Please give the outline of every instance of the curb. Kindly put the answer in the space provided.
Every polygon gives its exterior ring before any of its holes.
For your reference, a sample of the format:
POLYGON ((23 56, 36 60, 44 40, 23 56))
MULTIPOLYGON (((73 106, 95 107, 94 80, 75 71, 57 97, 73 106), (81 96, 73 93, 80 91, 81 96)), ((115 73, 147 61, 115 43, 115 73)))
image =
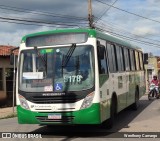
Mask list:
POLYGON ((2 116, 1 115, 0 120, 2 119, 5 119, 10 118, 17 117, 17 113, 11 113, 4 116, 2 116))
POLYGON ((10 118, 15 117, 17 116, 16 107, 14 111, 13 112, 13 107, 6 107, 4 108, 0 108, 0 119, 10 118))

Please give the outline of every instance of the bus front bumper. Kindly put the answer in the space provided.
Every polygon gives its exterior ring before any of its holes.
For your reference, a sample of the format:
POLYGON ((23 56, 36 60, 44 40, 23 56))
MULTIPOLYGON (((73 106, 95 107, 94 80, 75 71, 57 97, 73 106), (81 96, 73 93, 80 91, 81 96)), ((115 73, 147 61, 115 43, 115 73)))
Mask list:
POLYGON ((88 108, 82 110, 70 112, 35 112, 28 110, 27 110, 23 108, 19 105, 17 107, 18 123, 21 124, 41 124, 48 125, 53 124, 58 125, 75 124, 99 124, 101 123, 100 114, 100 105, 96 103, 94 104, 92 104, 92 106, 88 108))

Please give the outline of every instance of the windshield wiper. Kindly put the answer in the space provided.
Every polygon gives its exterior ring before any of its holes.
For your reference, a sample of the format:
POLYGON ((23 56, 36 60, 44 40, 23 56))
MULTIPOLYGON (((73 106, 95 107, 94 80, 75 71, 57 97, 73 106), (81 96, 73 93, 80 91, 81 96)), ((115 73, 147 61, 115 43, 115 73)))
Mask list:
POLYGON ((35 45, 34 49, 38 57, 39 58, 40 58, 43 63, 43 64, 45 67, 45 71, 47 74, 47 61, 45 59, 40 53, 36 46, 35 45))
POLYGON ((62 63, 62 67, 65 67, 68 63, 76 47, 76 44, 72 44, 72 45, 67 53, 65 58, 63 59, 62 63))
POLYGON ((66 67, 66 66, 68 63, 76 47, 76 44, 72 44, 66 55, 66 57, 63 57, 62 62, 62 76, 63 74, 63 68, 66 67))
POLYGON ((78 58, 76 60, 76 75, 78 75, 80 67, 80 61, 79 56, 77 56, 78 58))

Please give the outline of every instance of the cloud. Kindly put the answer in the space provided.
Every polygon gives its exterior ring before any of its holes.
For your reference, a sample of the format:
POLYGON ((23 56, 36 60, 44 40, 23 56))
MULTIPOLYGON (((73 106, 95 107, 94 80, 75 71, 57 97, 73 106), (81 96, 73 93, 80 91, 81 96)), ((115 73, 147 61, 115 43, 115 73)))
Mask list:
MULTIPOLYGON (((39 26, 31 25, 35 23, 28 22, 28 23, 24 22, 20 22, 23 24, 15 24, 10 22, 16 22, 14 21, 8 21, 4 22, 4 20, 0 19, 0 36, 1 36, 0 40, 0 44, 6 44, 19 45, 20 40, 23 35, 27 34, 32 33, 40 31, 49 30, 57 28, 62 26, 56 25, 57 22, 65 26, 68 23, 72 25, 78 24, 82 22, 84 20, 78 20, 76 17, 81 17, 85 18, 87 21, 88 12, 87 14, 88 10, 87 1, 85 0, 78 1, 72 0, 68 1, 60 0, 34 0, 27 2, 29 1, 23 0, 5 0, 4 2, 0 1, 0 17, 11 18, 15 18, 38 21, 47 22, 52 24, 45 25, 43 24, 39 24, 42 26, 39 26), (75 18, 71 19, 67 17, 75 17, 75 18), (24 25, 26 24, 32 24, 30 25, 24 25), (62 16, 65 15, 67 16, 62 16)), ((40 23, 36 23, 34 24, 38 24, 40 23)))
POLYGON ((86 16, 87 14, 88 7, 87 6, 87 2, 89 1, 83 0, 79 1, 71 0, 67 1, 69 0, 63 1, 65 0, 34 0, 30 1, 22 0, 6 0, 2 2, 0 2, 0 5, 4 5, 13 7, 18 8, 27 9, 33 11, 43 11, 53 13, 57 13, 65 15, 73 15, 78 14, 76 15, 86 16))
POLYGON ((8 45, 19 46, 20 43, 23 36, 25 36, 25 35, 37 32, 45 31, 49 30, 53 30, 53 28, 49 28, 49 27, 42 26, 42 27, 35 28, 35 30, 31 29, 33 30, 24 30, 26 29, 22 30, 22 28, 20 31, 18 30, 15 32, 11 34, 9 33, 11 32, 1 32, 0 34, 2 38, 3 36, 3 40, 0 40, 0 45, 8 45))
MULTIPOLYGON (((48 24, 45 29, 52 29, 60 27, 60 28, 65 27, 69 24, 74 25, 78 25, 84 27, 88 26, 88 1, 86 0, 77 1, 73 0, 66 1, 62 0, 34 0, 30 1, 22 0, 5 0, 4 2, 0 1, 0 17, 10 18, 14 18, 38 21, 47 22, 53 24, 48 24), (77 17, 81 17, 84 19, 82 20, 81 20, 77 17), (61 24, 61 27, 60 25, 56 25, 56 23, 61 24), (73 17, 73 20, 72 18, 68 17, 73 17), (53 27, 48 27, 51 26, 53 27)), ((23 24, 15 24, 10 22, 16 22, 14 21, 9 21, 5 22, 0 19, 0 36, 1 34, 0 44, 8 44, 18 45, 20 37, 24 35, 26 32, 26 34, 44 30, 44 27, 42 23, 41 25, 43 26, 28 25, 24 25, 27 24, 35 24, 30 22, 31 23, 20 22, 23 24)), ((100 15, 105 10, 106 6, 100 3, 97 3, 93 1, 93 12, 94 16, 100 15)), ((111 0, 107 0, 107 2, 111 2, 111 0)), ((37 24, 39 23, 34 23, 37 24)))
POLYGON ((156 4, 160 2, 159 0, 147 0, 148 3, 152 4, 156 4))
MULTIPOLYGON (((63 24, 68 24, 66 23, 74 24, 78 24, 84 21, 83 27, 88 26, 88 0, 34 0, 30 1, 24 0, 6 0, 4 1, 0 1, 0 17, 20 17, 20 19, 24 19, 33 20, 39 19, 46 22, 59 22, 63 24), (70 19, 69 20, 68 16, 82 17, 86 20, 70 19), (10 7, 15 7, 16 10, 20 10, 18 8, 26 9, 25 11, 21 10, 24 12, 10 10, 9 11, 10 7), (46 12, 46 15, 38 14, 34 14, 35 10, 36 11, 46 12), (66 15, 66 18, 62 18, 60 15, 66 15), (55 15, 59 14, 59 18, 55 15), (8 6, 5 9, 4 6, 8 6)), ((159 34, 160 24, 138 17, 116 9, 112 7, 112 8, 103 15, 104 13, 109 6, 103 4, 97 1, 92 0, 92 6, 94 17, 100 18, 102 14, 102 20, 99 20, 99 25, 103 26, 103 24, 110 25, 106 29, 110 28, 114 32, 130 37, 130 36, 134 37, 130 33, 140 36, 150 38, 156 40, 160 40, 159 34)), ((44 26, 44 25, 40 26, 30 25, 16 24, 3 22, 0 18, 0 44, 8 44, 18 46, 22 37, 27 34, 47 30, 52 30, 56 28, 62 28, 62 26, 58 26, 53 23, 53 27, 47 27, 51 25, 44 26)), ((159 15, 160 11, 159 4, 160 4, 160 0, 133 0, 135 1, 127 0, 122 0, 124 1, 118 0, 114 6, 118 7, 127 11, 141 15, 145 17, 160 21, 159 15)), ((153 49, 146 45, 142 44, 137 44, 141 47, 147 49, 147 51, 153 51, 157 49, 155 48, 153 49)), ((115 0, 100 0, 111 5, 115 0)), ((27 24, 32 24, 31 22, 27 24)), ((133 43, 137 45, 136 42, 133 43)), ((156 43, 159 44, 159 42, 156 43)))
POLYGON ((147 27, 143 26, 144 27, 140 26, 139 27, 135 27, 132 32, 132 34, 134 34, 138 36, 143 36, 154 35, 159 33, 160 32, 156 30, 152 27, 149 27, 145 26, 147 27))

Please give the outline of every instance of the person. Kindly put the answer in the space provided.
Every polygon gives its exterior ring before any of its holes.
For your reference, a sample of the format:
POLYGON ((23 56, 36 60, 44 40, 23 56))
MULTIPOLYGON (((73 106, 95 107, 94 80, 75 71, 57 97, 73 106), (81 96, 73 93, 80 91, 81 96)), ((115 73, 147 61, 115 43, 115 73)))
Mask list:
POLYGON ((89 57, 87 55, 83 55, 85 56, 82 56, 80 63, 80 68, 81 74, 83 78, 82 80, 86 80, 87 79, 89 74, 90 64, 89 57))
POLYGON ((159 80, 158 80, 156 75, 154 75, 152 80, 151 83, 152 85, 152 83, 155 84, 156 88, 157 94, 159 94, 159 80))
POLYGON ((154 75, 152 80, 151 83, 153 83, 157 86, 159 86, 159 82, 156 75, 154 75))

